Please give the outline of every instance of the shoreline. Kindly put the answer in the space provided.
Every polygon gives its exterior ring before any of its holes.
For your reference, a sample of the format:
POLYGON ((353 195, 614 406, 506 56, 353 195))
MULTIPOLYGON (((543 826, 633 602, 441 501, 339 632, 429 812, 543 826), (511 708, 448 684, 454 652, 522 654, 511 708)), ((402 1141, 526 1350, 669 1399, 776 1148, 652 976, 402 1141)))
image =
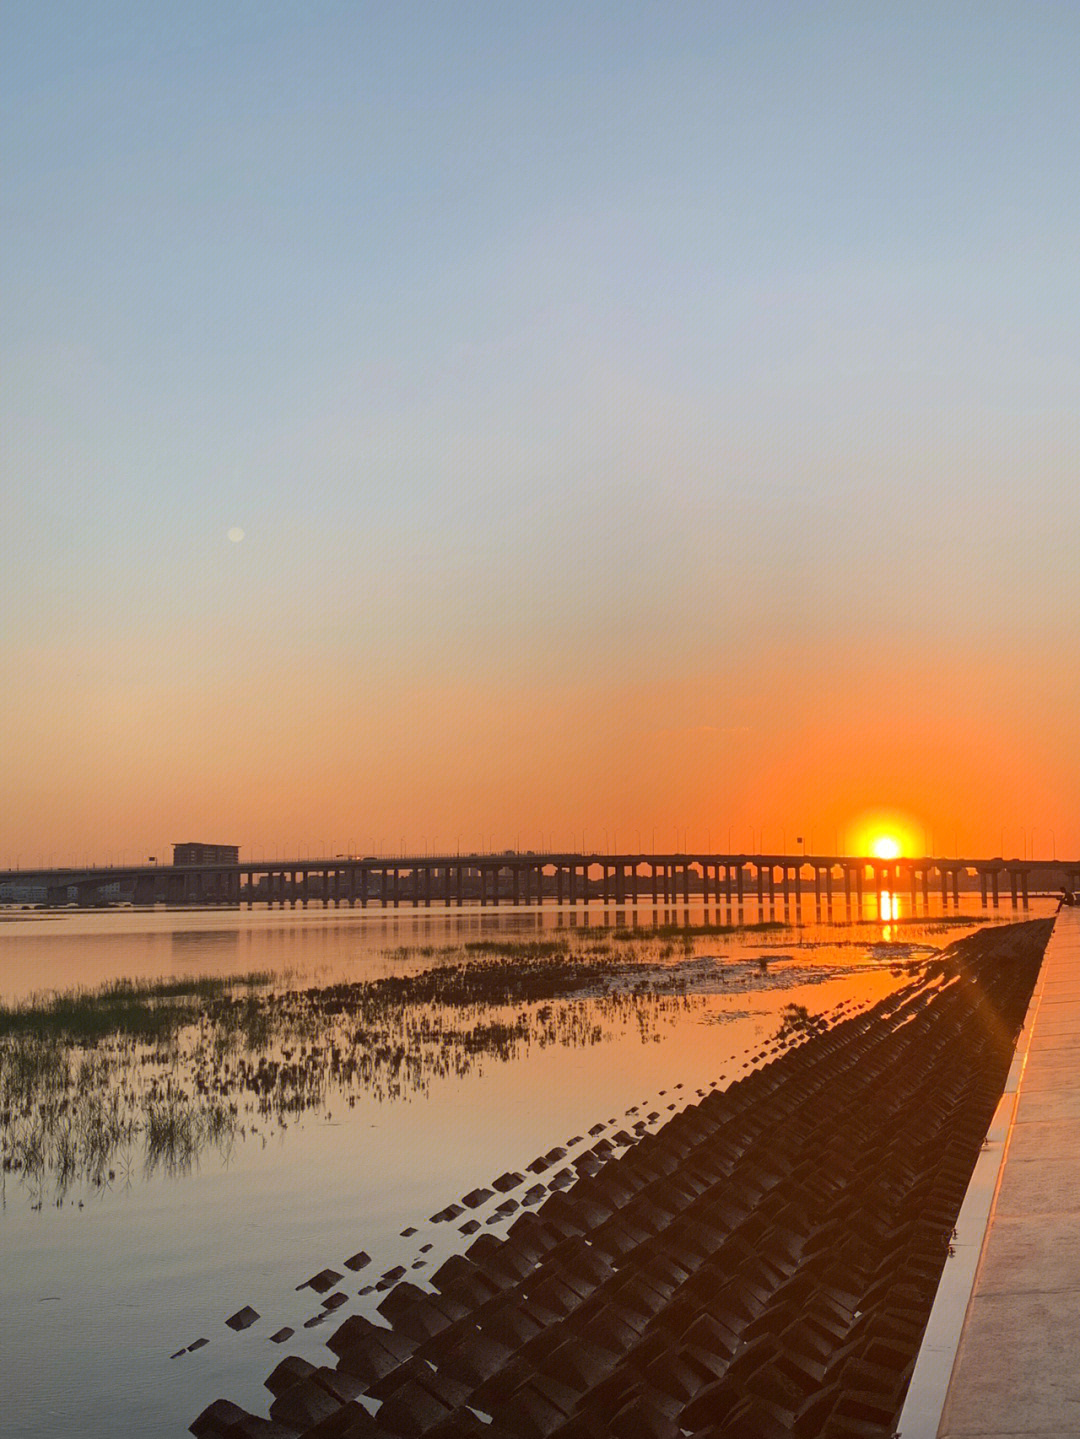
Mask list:
POLYGON ((610 1148, 516 1219, 502 1240, 487 1232, 434 1273, 430 1290, 395 1275, 377 1309, 390 1329, 354 1313, 329 1340, 337 1367, 286 1359, 266 1382, 274 1396, 268 1421, 217 1400, 190 1425, 199 1439, 336 1435, 529 1436, 671 1436, 741 1419, 747 1433, 798 1433, 835 1432, 852 1406, 862 1406, 863 1433, 891 1433, 948 1250, 952 1225, 1001 1088, 1052 920, 988 927, 919 964, 922 972, 890 999, 799 1042, 724 1090, 714 1090, 612 1158, 610 1148), (979 1023, 985 1003, 998 1005, 997 1040, 979 1023), (974 1003, 962 980, 978 977, 988 997, 974 1003))

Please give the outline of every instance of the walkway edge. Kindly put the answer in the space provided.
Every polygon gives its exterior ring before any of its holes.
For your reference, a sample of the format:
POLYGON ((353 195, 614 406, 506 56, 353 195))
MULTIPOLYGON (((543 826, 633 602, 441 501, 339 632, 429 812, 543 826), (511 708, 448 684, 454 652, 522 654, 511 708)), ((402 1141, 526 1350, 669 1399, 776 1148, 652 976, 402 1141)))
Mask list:
POLYGON ((895 1432, 895 1439, 937 1439, 957 1354, 984 1252, 1014 1126, 1021 1079, 1028 1059, 1034 1025, 1044 992, 1046 951, 1014 1052, 1009 1074, 963 1200, 954 1231, 954 1237, 915 1364, 913 1374, 895 1432))

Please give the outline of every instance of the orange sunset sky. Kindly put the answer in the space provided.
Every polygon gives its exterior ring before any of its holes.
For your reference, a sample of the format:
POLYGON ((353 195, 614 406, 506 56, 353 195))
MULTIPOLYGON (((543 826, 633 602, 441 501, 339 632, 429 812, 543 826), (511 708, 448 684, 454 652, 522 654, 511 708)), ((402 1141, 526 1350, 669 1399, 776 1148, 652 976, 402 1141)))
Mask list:
POLYGON ((186 839, 239 843, 244 855, 580 847, 859 850, 883 827, 920 852, 1080 857, 1080 516, 1077 13, 1070 5, 931 6, 598 4, 525 6, 20 7, 4 44, 3 521, 0 546, 0 866, 141 860, 186 839))

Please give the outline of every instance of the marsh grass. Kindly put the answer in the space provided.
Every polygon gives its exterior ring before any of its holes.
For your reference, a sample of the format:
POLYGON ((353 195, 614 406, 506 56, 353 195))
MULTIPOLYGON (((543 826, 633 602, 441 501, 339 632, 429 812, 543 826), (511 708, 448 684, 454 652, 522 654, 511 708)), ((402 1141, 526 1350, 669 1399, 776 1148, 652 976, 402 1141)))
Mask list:
POLYGON ((59 1203, 74 1185, 112 1185, 117 1171, 180 1175, 210 1146, 225 1152, 254 1125, 284 1127, 304 1112, 341 1100, 353 1107, 363 1093, 379 1100, 401 1100, 428 1090, 434 1081, 512 1059, 530 1048, 597 1044, 629 1024, 644 1040, 656 1037, 657 1026, 692 1003, 679 977, 635 985, 628 979, 646 950, 655 959, 656 945, 633 946, 584 932, 575 940, 480 943, 407 951, 438 961, 417 973, 328 986, 272 990, 273 976, 259 971, 232 978, 172 978, 152 983, 114 982, 96 988, 35 995, 21 1004, 0 1007, 0 1166, 39 1198, 50 1182, 59 1203))
POLYGON ((462 947, 466 954, 483 954, 493 958, 501 957, 526 960, 547 958, 570 955, 572 947, 569 938, 560 938, 552 940, 488 940, 468 941, 462 947))
MULTIPOLYGON (((513 1060, 532 1048, 591 1046, 628 1031, 647 1044, 659 1039, 662 1026, 706 1001, 700 986, 725 977, 726 967, 708 941, 738 932, 786 930, 791 926, 767 920, 754 925, 662 925, 649 929, 599 930, 585 926, 553 938, 473 940, 459 945, 402 947, 383 952, 390 960, 429 960, 426 968, 364 980, 299 987, 294 977, 257 971, 234 977, 175 977, 150 983, 123 981, 61 993, 38 994, 17 1005, 0 1006, 0 1178, 13 1173, 38 1198, 50 1183, 59 1201, 75 1185, 105 1186, 144 1174, 183 1175, 212 1147, 223 1153, 250 1132, 285 1128, 306 1111, 356 1105, 362 1097, 399 1102, 426 1091, 440 1079, 481 1071, 487 1064, 513 1060)), ((794 1038, 820 1021, 790 1005, 777 1038, 794 1038)), ((753 966, 771 984, 770 955, 753 966)))
POLYGON ((270 986, 273 977, 269 972, 255 971, 235 977, 174 977, 149 983, 118 979, 93 988, 80 988, 65 992, 36 994, 16 1005, 0 1005, 0 1038, 16 1035, 59 1036, 86 1045, 121 1034, 147 1042, 171 1039, 182 1027, 193 1022, 206 1005, 235 990, 249 990, 270 986))
POLYGON ((690 941, 698 939, 743 933, 764 932, 789 929, 794 926, 781 921, 770 920, 750 923, 705 923, 690 925, 668 924, 630 929, 616 929, 612 937, 618 941, 625 942, 652 939, 690 941))

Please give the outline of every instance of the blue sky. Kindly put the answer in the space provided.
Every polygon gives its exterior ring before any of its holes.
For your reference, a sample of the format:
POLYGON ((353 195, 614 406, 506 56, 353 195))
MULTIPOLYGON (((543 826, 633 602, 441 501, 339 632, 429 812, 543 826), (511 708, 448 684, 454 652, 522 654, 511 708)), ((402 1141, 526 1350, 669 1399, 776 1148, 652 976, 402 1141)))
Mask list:
MULTIPOLYGON (((1070 4, 841 5, 837 4, 249 4, 165 6, 9 4, 3 48, 3 486, 1 677, 21 692, 7 745, 22 756, 17 824, 32 829, 50 784, 46 734, 58 707, 109 744, 99 716, 112 713, 116 766, 133 712, 169 743, 167 714, 212 731, 223 708, 258 721, 250 743, 268 753, 338 744, 302 706, 283 739, 266 694, 338 697, 351 676, 392 708, 423 706, 427 680, 518 692, 559 724, 561 685, 587 687, 594 745, 624 745, 624 694, 666 684, 668 699, 641 701, 640 727, 769 728, 759 700, 808 648, 841 670, 845 653, 886 652, 908 665, 907 709, 931 701, 919 664, 994 646, 1003 664, 1039 658, 1037 691, 1064 721, 1080 692, 1051 678, 1077 634, 1078 108, 1079 16, 1070 4)), ((820 714, 802 685, 786 695, 794 749, 859 695, 823 686, 820 714)), ((740 814, 753 785, 781 807, 779 774, 764 768, 718 800, 740 814)), ((1070 757, 1052 745, 1024 782, 1032 806, 1070 757)), ((74 808, 98 815, 105 800, 82 779, 74 808)), ((194 762, 191 791, 213 793, 217 773, 194 762)), ((143 823, 135 801, 116 812, 117 831, 143 823)), ((449 746, 444 759, 470 777, 473 760, 449 746)), ((959 745, 972 717, 943 720, 959 745)), ((580 776, 552 808, 579 803, 580 776)), ((372 752, 386 735, 360 727, 372 752)))

